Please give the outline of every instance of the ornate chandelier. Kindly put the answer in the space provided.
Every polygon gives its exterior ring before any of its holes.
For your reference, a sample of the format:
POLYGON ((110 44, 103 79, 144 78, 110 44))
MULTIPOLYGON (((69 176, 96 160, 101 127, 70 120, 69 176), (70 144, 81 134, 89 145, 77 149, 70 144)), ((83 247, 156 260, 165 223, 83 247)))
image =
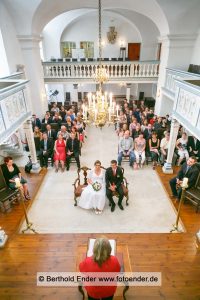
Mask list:
POLYGON ((102 46, 101 23, 101 0, 98 0, 99 6, 98 4, 99 20, 99 64, 93 76, 95 82, 99 85, 99 89, 95 94, 89 93, 88 96, 88 105, 83 104, 83 112, 84 120, 88 123, 92 123, 96 126, 102 128, 106 123, 109 124, 114 123, 118 117, 119 111, 119 107, 112 99, 112 92, 108 96, 107 92, 103 93, 102 89, 102 85, 109 80, 109 75, 107 70, 102 64, 102 46))

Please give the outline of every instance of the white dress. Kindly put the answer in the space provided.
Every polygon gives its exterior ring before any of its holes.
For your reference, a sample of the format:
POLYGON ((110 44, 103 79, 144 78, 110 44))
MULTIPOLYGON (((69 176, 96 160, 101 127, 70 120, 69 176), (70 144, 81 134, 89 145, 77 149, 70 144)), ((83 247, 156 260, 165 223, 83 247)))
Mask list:
POLYGON ((91 170, 88 176, 88 179, 91 179, 92 183, 93 183, 97 182, 101 184, 102 187, 101 188, 99 191, 95 191, 90 183, 89 185, 85 188, 84 189, 79 200, 78 205, 79 206, 85 209, 89 209, 94 208, 94 209, 103 210, 105 204, 106 198, 105 179, 105 171, 101 169, 101 171, 100 175, 98 175, 93 171, 95 170, 91 170))

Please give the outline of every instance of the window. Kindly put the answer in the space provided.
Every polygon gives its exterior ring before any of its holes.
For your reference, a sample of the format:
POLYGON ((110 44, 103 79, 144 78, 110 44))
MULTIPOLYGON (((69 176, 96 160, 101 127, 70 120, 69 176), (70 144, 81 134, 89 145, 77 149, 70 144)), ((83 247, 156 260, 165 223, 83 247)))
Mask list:
POLYGON ((81 41, 80 44, 80 48, 85 50, 85 57, 88 58, 94 58, 94 42, 86 41, 81 41))
POLYGON ((71 42, 67 41, 65 42, 61 42, 61 49, 62 57, 67 58, 71 58, 72 56, 72 49, 76 49, 76 44, 75 42, 71 42))

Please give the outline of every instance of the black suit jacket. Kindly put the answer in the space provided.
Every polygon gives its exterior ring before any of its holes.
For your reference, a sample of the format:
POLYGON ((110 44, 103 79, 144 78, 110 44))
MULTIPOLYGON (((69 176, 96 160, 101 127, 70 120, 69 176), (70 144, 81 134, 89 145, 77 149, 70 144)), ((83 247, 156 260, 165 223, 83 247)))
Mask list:
POLYGON ((181 180, 185 177, 188 178, 188 188, 190 188, 194 186, 198 177, 199 173, 199 170, 195 163, 193 166, 192 165, 188 171, 187 170, 187 163, 184 163, 181 168, 178 174, 177 178, 180 180, 181 180))
POLYGON ((116 174, 114 177, 113 171, 111 167, 110 167, 108 168, 107 168, 105 176, 106 182, 106 186, 107 190, 110 186, 110 185, 115 184, 117 188, 123 183, 123 173, 121 168, 119 167, 117 167, 116 174))
POLYGON ((78 139, 76 138, 74 139, 73 146, 73 150, 72 147, 72 139, 70 138, 68 139, 67 140, 66 147, 66 151, 74 152, 74 154, 78 154, 79 156, 80 148, 80 144, 78 139))
POLYGON ((51 129, 51 132, 50 137, 49 137, 48 132, 49 131, 46 131, 48 138, 51 138, 54 140, 56 140, 57 136, 57 134, 55 130, 53 129, 51 129))
MULTIPOLYGON (((51 154, 53 150, 53 143, 51 139, 47 139, 47 149, 48 155, 52 155, 51 154)), ((40 150, 43 151, 44 151, 44 142, 43 138, 40 142, 40 150)))
POLYGON ((194 142, 194 138, 193 136, 189 136, 188 139, 187 147, 189 152, 198 151, 198 155, 200 152, 200 142, 198 139, 196 142, 196 146, 194 142), (192 149, 192 151, 190 151, 190 146, 192 149))

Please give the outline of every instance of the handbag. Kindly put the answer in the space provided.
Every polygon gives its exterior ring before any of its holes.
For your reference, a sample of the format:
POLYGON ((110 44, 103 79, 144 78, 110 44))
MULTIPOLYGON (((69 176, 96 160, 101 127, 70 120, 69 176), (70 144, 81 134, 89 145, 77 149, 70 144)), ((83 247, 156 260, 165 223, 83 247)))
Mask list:
POLYGON ((25 171, 26 173, 30 173, 30 172, 32 168, 32 163, 31 158, 29 155, 29 160, 27 164, 25 166, 25 171))

